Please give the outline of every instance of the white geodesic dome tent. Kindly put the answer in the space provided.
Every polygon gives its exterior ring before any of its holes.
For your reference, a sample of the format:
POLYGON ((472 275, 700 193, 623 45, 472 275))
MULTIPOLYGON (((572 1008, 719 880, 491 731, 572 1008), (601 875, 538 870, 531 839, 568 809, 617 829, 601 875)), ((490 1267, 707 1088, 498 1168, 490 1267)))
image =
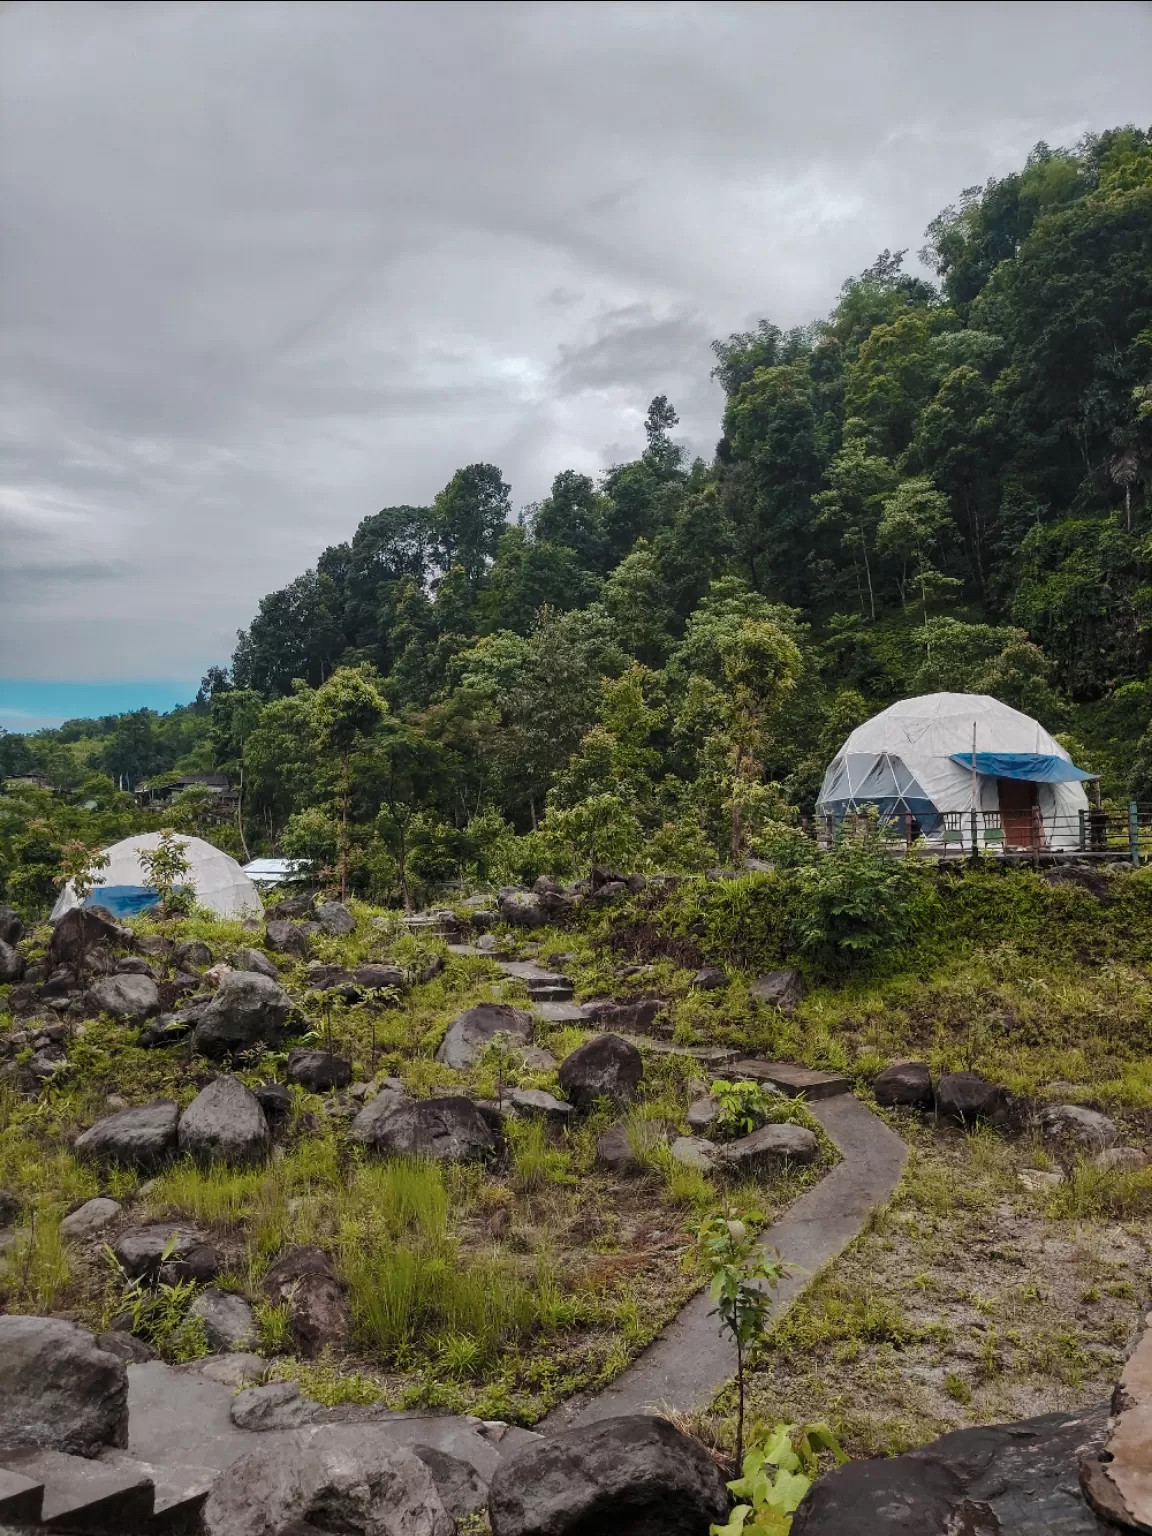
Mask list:
MULTIPOLYGON (((257 888, 233 858, 201 838, 179 834, 190 869, 187 882, 193 887, 197 904, 223 917, 261 916, 263 907, 257 888)), ((148 883, 139 855, 154 850, 160 842, 161 833, 150 833, 125 839, 102 850, 109 858, 108 866, 98 873, 98 881, 83 905, 104 905, 120 918, 134 915, 157 903, 158 893, 148 883)), ((53 922, 80 903, 70 882, 61 892, 50 918, 53 922)))
POLYGON ((1094 777, 1075 766, 1067 753, 1037 721, 989 695, 938 693, 899 701, 854 730, 828 767, 818 800, 818 812, 828 822, 839 823, 845 816, 874 806, 882 822, 914 820, 916 834, 940 840, 949 826, 966 831, 966 819, 976 812, 984 839, 990 831, 1009 846, 1035 843, 1057 851, 1080 846, 1082 816, 1089 804, 1082 782, 1094 777))

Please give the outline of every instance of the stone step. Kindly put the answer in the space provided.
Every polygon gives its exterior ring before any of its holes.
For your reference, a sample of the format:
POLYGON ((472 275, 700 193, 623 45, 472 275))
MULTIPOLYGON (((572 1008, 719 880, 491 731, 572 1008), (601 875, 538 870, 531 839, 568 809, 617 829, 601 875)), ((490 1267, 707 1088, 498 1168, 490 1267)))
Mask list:
POLYGON ((574 985, 567 980, 555 982, 530 981, 527 986, 529 999, 534 1002, 570 1002, 574 996, 574 985))
POLYGON ((129 1459, 120 1467, 52 1450, 36 1449, 3 1453, 3 1467, 43 1487, 43 1499, 37 1529, 69 1533, 73 1536, 127 1536, 131 1533, 147 1532, 154 1512, 154 1485, 144 1468, 129 1459))
POLYGON ((848 1093, 851 1085, 844 1075, 826 1073, 789 1063, 771 1062, 760 1059, 742 1059, 733 1062, 730 1071, 732 1075, 752 1079, 770 1084, 789 1097, 803 1096, 812 1101, 825 1099, 848 1093))
POLYGON ((99 1459, 102 1464, 127 1470, 136 1468, 150 1477, 154 1486, 154 1509, 149 1521, 140 1529, 148 1536, 196 1536, 200 1529, 200 1512, 218 1475, 218 1470, 209 1466, 152 1464, 135 1459, 129 1453, 116 1450, 104 1450, 99 1459))
POLYGON ((44 1490, 43 1482, 0 1465, 0 1522, 35 1523, 40 1519, 44 1490))
POLYGON ((709 1068, 731 1070, 739 1054, 735 1048, 685 1046, 647 1036, 606 1029, 604 1033, 614 1033, 633 1044, 639 1049, 646 1050, 658 1055, 684 1055, 709 1068))
POLYGON ((591 1022, 583 1008, 571 1001, 540 1001, 533 1004, 534 1011, 542 1018, 553 1024, 583 1024, 591 1022))

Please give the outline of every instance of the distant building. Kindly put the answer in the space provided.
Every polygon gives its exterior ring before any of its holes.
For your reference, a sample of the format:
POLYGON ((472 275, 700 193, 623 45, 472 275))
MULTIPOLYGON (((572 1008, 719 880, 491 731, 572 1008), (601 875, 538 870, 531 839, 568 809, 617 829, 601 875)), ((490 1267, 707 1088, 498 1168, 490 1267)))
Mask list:
POLYGON ((174 799, 186 790, 200 788, 210 791, 214 799, 206 804, 206 820, 224 823, 235 820, 239 809, 239 795, 224 776, 204 773, 188 773, 172 779, 166 778, 160 782, 142 785, 134 792, 137 802, 142 808, 157 809, 170 805, 174 799))
POLYGON ((243 871, 258 889, 266 890, 307 878, 310 870, 310 861, 306 860, 279 858, 256 858, 243 867, 243 871))

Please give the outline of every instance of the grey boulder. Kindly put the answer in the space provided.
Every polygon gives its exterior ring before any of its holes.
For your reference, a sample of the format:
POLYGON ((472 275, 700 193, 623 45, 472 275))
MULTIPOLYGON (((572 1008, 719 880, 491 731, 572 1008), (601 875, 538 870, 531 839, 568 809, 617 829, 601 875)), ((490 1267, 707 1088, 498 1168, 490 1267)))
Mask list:
POLYGON ((564 1059, 558 1071, 559 1084, 566 1097, 579 1109, 590 1109, 600 1098, 619 1102, 629 1099, 643 1077, 643 1061, 637 1048, 617 1035, 605 1034, 595 1037, 579 1047, 564 1059))
POLYGON ((350 1060, 322 1050, 301 1048, 291 1051, 287 1059, 286 1072, 289 1080, 302 1086, 311 1092, 318 1093, 347 1087, 352 1082, 352 1065, 350 1060))
POLYGON ((328 901, 316 906, 314 917, 326 935, 334 937, 348 937, 356 931, 356 920, 352 913, 340 901, 328 901))
POLYGON ((379 1152, 429 1158, 435 1161, 466 1161, 483 1160, 494 1154, 497 1148, 496 1136, 478 1107, 470 1100, 461 1096, 446 1096, 424 1100, 402 1100, 377 1121, 372 1145, 379 1152))
POLYGON ((542 904, 540 898, 531 892, 518 889, 510 889, 500 892, 497 903, 501 918, 511 926, 528 928, 532 929, 545 926, 548 921, 549 914, 542 904))
POLYGON ((473 1065, 491 1039, 499 1034, 507 1034, 513 1043, 523 1045, 530 1043, 534 1025, 532 1014, 506 1004, 482 1003, 456 1016, 436 1052, 436 1060, 457 1070, 463 1070, 473 1065))
POLYGON ((220 1255, 196 1230, 170 1222, 128 1229, 117 1237, 113 1245, 113 1254, 128 1278, 160 1279, 167 1283, 191 1279, 204 1284, 215 1278, 220 1266, 220 1255))
POLYGON ((120 1111, 99 1121, 77 1138, 73 1148, 77 1156, 144 1170, 153 1169, 174 1151, 177 1143, 178 1107, 170 1101, 159 1101, 153 1104, 120 1111))
POLYGON ((230 965, 235 971, 260 974, 274 981, 279 981, 279 972, 276 966, 263 951, 246 946, 237 950, 230 958, 230 965))
POLYGON ((583 1536, 600 1531, 615 1536, 707 1536, 710 1524, 725 1521, 730 1503, 722 1474, 701 1444, 658 1416, 636 1415, 610 1419, 549 1437, 498 1463, 489 1490, 489 1515, 493 1536, 583 1536))
POLYGON ((1041 1127, 1046 1140, 1054 1142, 1072 1142, 1091 1152, 1101 1152, 1115 1145, 1119 1138, 1117 1128, 1112 1120, 1102 1113, 1079 1106, 1069 1104, 1046 1107, 1041 1114, 1041 1127))
POLYGON ((749 999, 789 1012, 793 1010, 806 994, 807 987, 803 976, 799 971, 790 968, 771 972, 757 979, 749 988, 749 999))
POLYGON ((693 1136, 679 1136, 672 1141, 670 1149, 672 1159, 685 1166, 705 1173, 713 1171, 720 1155, 720 1148, 709 1139, 693 1136))
POLYGON ((26 963, 24 957, 16 947, 0 937, 0 984, 7 984, 19 981, 24 974, 26 967, 26 963))
POLYGON ((255 1385, 248 1385, 233 1398, 229 1410, 230 1421, 239 1429, 257 1432, 292 1430, 316 1421, 322 1412, 320 1404, 303 1394, 296 1383, 287 1381, 273 1381, 255 1385))
POLYGON ((272 919, 266 923, 266 940, 268 948, 274 951, 290 955, 298 959, 306 959, 310 951, 310 936, 306 928, 296 923, 272 919))
POLYGON ((95 1197, 86 1202, 62 1220, 59 1227, 60 1236, 65 1242, 80 1243, 102 1231, 120 1214, 122 1208, 117 1201, 106 1197, 95 1197))
POLYGON ((378 1129, 400 1105, 410 1101, 400 1080, 386 1080, 377 1093, 354 1118, 350 1127, 350 1135, 365 1146, 375 1147, 378 1129))
POLYGON ((131 929, 119 923, 109 910, 98 905, 71 908, 56 922, 48 948, 47 959, 50 968, 64 965, 75 966, 90 950, 117 947, 128 949, 135 948, 135 939, 131 929))
POLYGON ((514 1088, 506 1094, 506 1099, 513 1109, 529 1117, 541 1118, 555 1125, 565 1125, 571 1118, 574 1112, 571 1105, 560 1100, 543 1090, 514 1088))
POLYGON ((727 973, 719 967, 704 967, 694 975, 692 985, 699 990, 716 990, 727 986, 729 981, 727 973))
POLYGON ((116 974, 100 978, 91 985, 88 994, 89 1005, 94 1011, 107 1014, 118 1022, 140 1024, 150 1017, 160 1012, 160 997, 156 983, 150 976, 135 974, 116 974))
POLYGON ((127 1374, 123 1360, 99 1348, 90 1332, 62 1319, 7 1314, 0 1319, 0 1448, 34 1447, 94 1458, 103 1447, 127 1448, 128 1441, 127 1374))
POLYGON ((404 971, 396 966, 372 963, 367 963, 355 968, 351 973, 352 979, 359 988, 365 991, 376 991, 388 989, 402 989, 406 984, 406 977, 404 971))
POLYGON ((0 905, 0 942, 13 946, 18 943, 23 933, 23 922, 14 909, 6 905, 0 905))
POLYGON ((291 1012, 291 999, 278 982, 260 973, 233 971, 226 975, 211 1001, 203 1011, 193 1034, 193 1045, 198 1052, 211 1057, 220 1057, 236 1051, 246 1050, 259 1043, 276 1045, 291 1012))
POLYGON ((455 1524, 442 1503, 431 1470, 414 1451, 388 1442, 371 1425, 308 1426, 287 1434, 274 1445, 255 1450, 236 1461, 215 1482, 202 1514, 204 1536, 271 1536, 286 1529, 306 1530, 310 1527, 333 1536, 453 1536, 455 1524))
POLYGON ((256 1331, 253 1310, 243 1298, 235 1294, 208 1287, 196 1297, 188 1313, 203 1322, 208 1347, 216 1354, 247 1350, 254 1344, 256 1331))
POLYGON ((721 1113, 719 1101, 710 1094, 693 1102, 689 1107, 686 1118, 690 1131, 694 1133, 705 1132, 712 1128, 721 1113))
POLYGON ((212 964, 213 958, 211 950, 207 943, 202 940, 193 939, 178 944, 172 951, 171 958, 173 966, 179 970, 192 971, 204 968, 212 964))
POLYGON ((993 1120, 1005 1106, 1005 1091, 976 1072, 942 1074, 936 1086, 936 1107, 939 1114, 963 1124, 970 1124, 980 1120, 993 1120))
POLYGON ((257 1160, 266 1154, 270 1141, 270 1131, 263 1111, 257 1099, 245 1085, 234 1077, 220 1077, 204 1088, 181 1115, 178 1130, 178 1145, 180 1150, 203 1162, 221 1161, 237 1163, 257 1160))
POLYGON ((760 1167, 790 1162, 804 1164, 814 1162, 819 1150, 818 1139, 809 1128, 790 1124, 768 1124, 724 1147, 722 1154, 725 1163, 740 1172, 754 1170, 760 1167))
POLYGON ((921 1061, 906 1061, 891 1065, 880 1072, 873 1081, 873 1090, 878 1104, 885 1107, 904 1106, 929 1109, 933 1106, 934 1096, 929 1063, 921 1061))
POLYGON ((263 1294, 275 1304, 287 1304, 293 1340, 302 1355, 314 1359, 328 1349, 340 1351, 346 1344, 351 1323, 341 1287, 326 1255, 316 1247, 293 1247, 283 1254, 269 1268, 262 1283, 263 1294))

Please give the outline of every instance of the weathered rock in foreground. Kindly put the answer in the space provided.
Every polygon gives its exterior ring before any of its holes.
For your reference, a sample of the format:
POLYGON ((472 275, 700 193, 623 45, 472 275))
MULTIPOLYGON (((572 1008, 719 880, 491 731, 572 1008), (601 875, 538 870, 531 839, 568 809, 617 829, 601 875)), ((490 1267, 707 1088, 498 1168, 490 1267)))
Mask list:
POLYGON ((1118 1140, 1117 1127, 1111 1119, 1102 1113, 1076 1105, 1050 1105, 1041 1113, 1041 1127, 1046 1140, 1054 1142, 1070 1142, 1092 1152, 1101 1152, 1113 1146, 1118 1140))
POLYGON ((807 987, 803 975, 795 969, 782 969, 767 974, 757 979, 749 988, 749 999, 774 1007, 790 1013, 806 995, 807 987))
POLYGON ((569 1100, 579 1109, 589 1109, 601 1098, 621 1103, 631 1097, 643 1075, 643 1059, 635 1046, 616 1035, 604 1034, 593 1038, 567 1056, 559 1068, 558 1078, 561 1089, 569 1100))
POLYGON ((710 1523, 724 1521, 730 1504, 722 1475, 700 1443, 683 1434, 665 1420, 648 1414, 615 1418, 552 1436, 499 1463, 492 1478, 489 1493, 489 1515, 494 1536, 590 1536, 594 1531, 627 1536, 707 1536, 710 1523))
POLYGON ((349 1060, 323 1050, 301 1048, 291 1051, 287 1059, 286 1074, 290 1081, 305 1087, 310 1092, 321 1093, 346 1087, 352 1082, 352 1064, 349 1060))
POLYGON ((793 1536, 921 1536, 1103 1536, 1118 1529, 1099 1522, 1081 1493, 1079 1471, 1082 1459, 1099 1454, 1107 1424, 1107 1407, 1103 1406, 1073 1414, 1054 1414, 1035 1419, 955 1431, 907 1455, 885 1460, 851 1462, 815 1483, 793 1520, 793 1536))
POLYGON ((335 900, 322 903, 315 908, 314 919, 327 935, 335 937, 348 937, 356 931, 356 919, 346 906, 335 900))
POLYGON ((0 937, 0 984, 8 984, 19 981, 25 973, 26 965, 24 956, 12 945, 0 937))
POLYGON ((514 1044, 529 1044, 535 1023, 531 1014, 506 1004, 482 1003, 457 1015, 452 1021, 444 1038, 436 1052, 436 1060, 456 1070, 463 1070, 474 1064, 487 1044, 498 1034, 507 1034, 514 1044))
POLYGON ((1109 1421, 1106 1445, 1091 1448, 1080 1458, 1081 1485, 1090 1505, 1103 1518, 1117 1522, 1122 1528, 1146 1532, 1152 1529, 1152 1328, 1147 1327, 1127 1362, 1111 1403, 1113 1418, 1109 1421))
POLYGON ((180 1119, 178 1130, 178 1149, 203 1162, 222 1161, 239 1163, 257 1160, 266 1154, 271 1140, 268 1124, 260 1105, 250 1090, 235 1077, 220 1077, 203 1089, 186 1109, 180 1119))
POLYGON ((129 973, 112 975, 100 978, 91 985, 88 992, 88 1002, 93 1011, 107 1014, 119 1023, 143 1024, 145 1020, 160 1012, 160 997, 156 982, 149 976, 129 973))
POLYGON ((352 972, 352 977, 357 986, 365 991, 378 991, 388 989, 402 990, 406 984, 406 975, 400 967, 384 964, 366 963, 355 968, 352 972))
POLYGON ((402 1100, 376 1122, 372 1144, 380 1152, 431 1158, 436 1161, 462 1161, 483 1160, 496 1152, 496 1136, 475 1103, 461 1096, 447 1096, 424 1100, 402 1100))
POLYGON ((340 1350, 346 1345, 349 1328, 349 1317, 342 1291, 326 1255, 316 1247, 295 1247, 280 1256, 267 1271, 262 1286, 265 1296, 274 1303, 288 1303, 291 1330, 298 1349, 308 1358, 316 1358, 326 1349, 340 1350))
POLYGON ((163 1279, 166 1283, 189 1279, 205 1284, 214 1278, 220 1267, 220 1255, 196 1230, 169 1222, 128 1229, 120 1234, 113 1245, 113 1254, 129 1278, 163 1279))
POLYGON ((936 1088, 936 1107, 939 1114, 964 1124, 970 1124, 980 1120, 991 1120, 1001 1112, 1006 1102, 1004 1092, 1000 1087, 974 1071, 941 1075, 936 1088))
POLYGON ((48 968, 67 965, 73 967, 86 956, 90 950, 114 947, 130 949, 135 947, 135 939, 131 929, 119 923, 109 910, 98 905, 73 908, 64 914, 55 925, 47 953, 48 968))
POLYGON ((52 1318, 12 1315, 0 1317, 0 1448, 37 1447, 93 1458, 105 1446, 124 1448, 128 1445, 127 1374, 123 1360, 98 1348, 92 1334, 72 1323, 52 1318))
POLYGON ((719 1147, 709 1139, 695 1136, 678 1136, 672 1141, 670 1149, 672 1158, 683 1165, 701 1172, 709 1172, 713 1170, 721 1154, 719 1147))
POLYGON ((356 1140, 367 1146, 376 1146, 377 1131, 390 1114, 409 1098, 400 1079, 386 1079, 376 1094, 354 1118, 350 1127, 350 1134, 356 1140))
POLYGON ((389 1443, 369 1426, 328 1425, 298 1430, 274 1446, 256 1450, 237 1461, 217 1479, 203 1511, 203 1536, 272 1536, 298 1522, 334 1536, 453 1536, 454 1524, 440 1499, 431 1471, 415 1452, 389 1443))
POLYGON ((891 1066, 881 1071, 874 1080, 873 1089, 878 1104, 885 1107, 902 1106, 931 1109, 935 1101, 929 1063, 921 1061, 905 1061, 891 1066))
POLYGON ((253 1310, 243 1298, 235 1294, 209 1287, 196 1297, 188 1314, 203 1321, 208 1346, 215 1354, 249 1350, 255 1341, 256 1332, 253 1310))
POLYGON ((311 947, 309 933, 301 924, 277 920, 269 920, 266 924, 266 940, 269 950, 290 955, 298 959, 307 959, 311 947))
POLYGON ((96 1197, 87 1201, 60 1221, 59 1232, 62 1240, 73 1243, 82 1243, 109 1225, 120 1213, 122 1208, 118 1202, 106 1197, 96 1197))
POLYGON ((514 1088, 507 1093, 507 1100, 513 1109, 529 1117, 542 1118, 556 1125, 566 1124, 573 1114, 573 1107, 543 1090, 514 1088))
POLYGON ((258 972, 229 972, 211 1001, 201 1015, 193 1034, 193 1047, 205 1056, 220 1057, 247 1049, 258 1043, 277 1045, 291 1010, 291 999, 279 983, 258 972))
POLYGON ((723 1163, 740 1173, 751 1172, 763 1166, 770 1166, 788 1162, 808 1165, 818 1156, 819 1144, 816 1135, 806 1127, 790 1124, 769 1124, 725 1146, 722 1151, 723 1163))
POLYGON ((279 970, 264 952, 248 945, 237 950, 230 958, 230 967, 236 971, 254 973, 263 975, 274 981, 279 981, 279 970))
POLYGON ((193 971, 203 969, 211 965, 213 960, 212 950, 204 940, 192 939, 177 944, 170 955, 173 966, 180 970, 193 971))
POLYGON ((176 1149, 179 1112, 173 1101, 164 1101, 120 1111, 99 1121, 78 1137, 73 1147, 77 1156, 147 1170, 155 1168, 176 1149))

